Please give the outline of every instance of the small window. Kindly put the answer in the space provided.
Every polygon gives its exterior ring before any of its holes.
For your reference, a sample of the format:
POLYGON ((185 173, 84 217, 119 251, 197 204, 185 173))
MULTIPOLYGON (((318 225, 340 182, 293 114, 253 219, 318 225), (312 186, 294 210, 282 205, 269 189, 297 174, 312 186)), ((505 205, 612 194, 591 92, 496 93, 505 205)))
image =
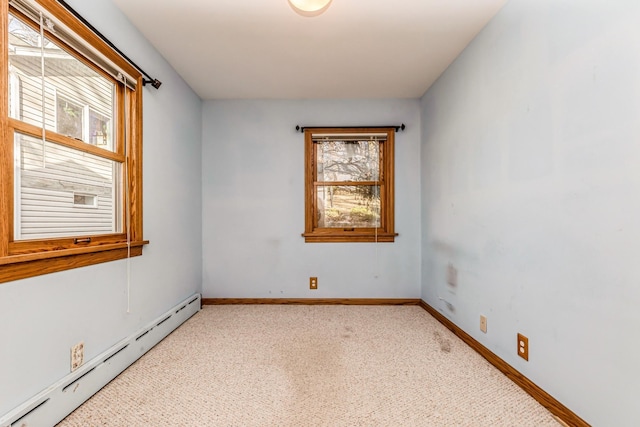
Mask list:
POLYGON ((77 207, 97 207, 97 195, 81 194, 74 194, 74 199, 73 204, 77 207))
POLYGON ((394 128, 353 129, 343 128, 334 129, 305 129, 306 177, 306 214, 304 238, 306 242, 393 242, 396 235, 394 231, 393 168, 394 128))
POLYGON ((79 140, 111 150, 111 118, 97 112, 88 105, 81 105, 58 94, 56 105, 56 127, 57 133, 79 140), (88 126, 84 125, 88 121, 88 126))
POLYGON ((84 108, 78 104, 61 96, 58 96, 56 106, 56 123, 57 133, 79 140, 82 140, 83 134, 84 112, 84 108))
POLYGON ((87 139, 92 145, 103 146, 107 146, 111 144, 111 120, 107 117, 91 109, 89 111, 89 135, 87 139))

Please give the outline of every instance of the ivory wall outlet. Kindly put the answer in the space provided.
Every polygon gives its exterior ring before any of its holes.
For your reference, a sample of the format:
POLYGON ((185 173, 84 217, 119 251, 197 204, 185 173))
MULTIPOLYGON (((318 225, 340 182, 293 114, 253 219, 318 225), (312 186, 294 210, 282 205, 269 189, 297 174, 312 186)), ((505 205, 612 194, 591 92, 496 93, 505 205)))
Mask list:
POLYGON ((482 315, 480 317, 480 329, 483 333, 487 333, 487 320, 486 316, 482 315))
POLYGON ((72 372, 79 368, 83 364, 84 360, 84 343, 80 342, 71 348, 71 370, 72 372))
POLYGON ((518 333, 518 355, 524 359, 528 361, 529 347, 528 338, 522 334, 518 333))

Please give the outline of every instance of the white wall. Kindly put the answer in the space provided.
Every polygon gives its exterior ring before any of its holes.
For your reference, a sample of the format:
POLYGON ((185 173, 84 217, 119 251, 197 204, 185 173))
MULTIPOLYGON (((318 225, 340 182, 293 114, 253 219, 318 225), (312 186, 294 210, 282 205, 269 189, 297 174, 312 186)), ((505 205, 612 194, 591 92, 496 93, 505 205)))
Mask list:
POLYGON ((148 44, 109 0, 74 0, 68 2, 149 73, 164 82, 160 90, 144 87, 144 237, 152 242, 144 250, 144 255, 131 260, 131 313, 127 315, 126 260, 77 269, 4 284, 0 284, 0 415, 7 412, 69 373, 70 347, 80 341, 85 341, 85 360, 89 360, 150 321, 184 298, 201 290, 201 101, 155 50, 148 44))
POLYGON ((640 375, 638 331, 640 324, 640 171, 640 4, 635 0, 598 1, 572 0, 511 0, 425 95, 422 100, 422 297, 463 329, 594 426, 640 426, 640 375), (516 332, 529 336, 530 362, 516 357, 516 332), (447 287, 445 274, 448 261, 459 269, 457 288, 447 287), (479 314, 488 315, 488 334, 479 332, 479 314), (449 301, 455 309, 451 312, 439 297, 449 301))
POLYGON ((416 298, 420 297, 419 278, 420 259, 419 208, 419 131, 420 109, 418 100, 315 100, 311 101, 249 100, 204 102, 203 114, 203 297, 284 298, 416 298), (304 230, 304 134, 294 132, 296 124, 318 126, 391 125, 400 123, 408 125, 406 131, 396 134, 396 230, 399 234, 395 243, 305 243, 301 234, 304 230), (310 292, 308 282, 310 276, 318 276, 319 290, 310 292))

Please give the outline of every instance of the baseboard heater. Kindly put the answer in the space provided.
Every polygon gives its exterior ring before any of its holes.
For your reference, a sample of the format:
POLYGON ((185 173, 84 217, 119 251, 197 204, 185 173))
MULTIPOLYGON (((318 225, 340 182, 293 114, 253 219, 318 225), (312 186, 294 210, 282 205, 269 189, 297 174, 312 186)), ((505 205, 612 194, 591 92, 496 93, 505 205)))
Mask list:
POLYGON ((195 294, 174 307, 143 328, 118 343, 51 386, 0 418, 0 427, 13 427, 52 426, 59 422, 83 403, 188 319, 200 310, 201 304, 201 294, 195 294))

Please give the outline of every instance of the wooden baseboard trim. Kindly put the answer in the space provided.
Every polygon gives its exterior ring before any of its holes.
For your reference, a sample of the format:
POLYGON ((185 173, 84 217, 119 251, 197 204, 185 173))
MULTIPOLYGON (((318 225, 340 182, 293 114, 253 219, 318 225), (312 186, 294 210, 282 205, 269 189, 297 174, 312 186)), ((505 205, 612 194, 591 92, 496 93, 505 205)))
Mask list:
POLYGON ((372 299, 350 298, 322 299, 300 298, 302 299, 277 298, 202 298, 202 305, 229 305, 234 304, 238 305, 245 304, 280 305, 420 305, 421 299, 372 299))
POLYGON ((568 425, 578 427, 590 427, 589 424, 526 377, 488 349, 424 301, 421 299, 418 305, 424 309, 436 319, 499 370, 546 408, 561 421, 568 425))

